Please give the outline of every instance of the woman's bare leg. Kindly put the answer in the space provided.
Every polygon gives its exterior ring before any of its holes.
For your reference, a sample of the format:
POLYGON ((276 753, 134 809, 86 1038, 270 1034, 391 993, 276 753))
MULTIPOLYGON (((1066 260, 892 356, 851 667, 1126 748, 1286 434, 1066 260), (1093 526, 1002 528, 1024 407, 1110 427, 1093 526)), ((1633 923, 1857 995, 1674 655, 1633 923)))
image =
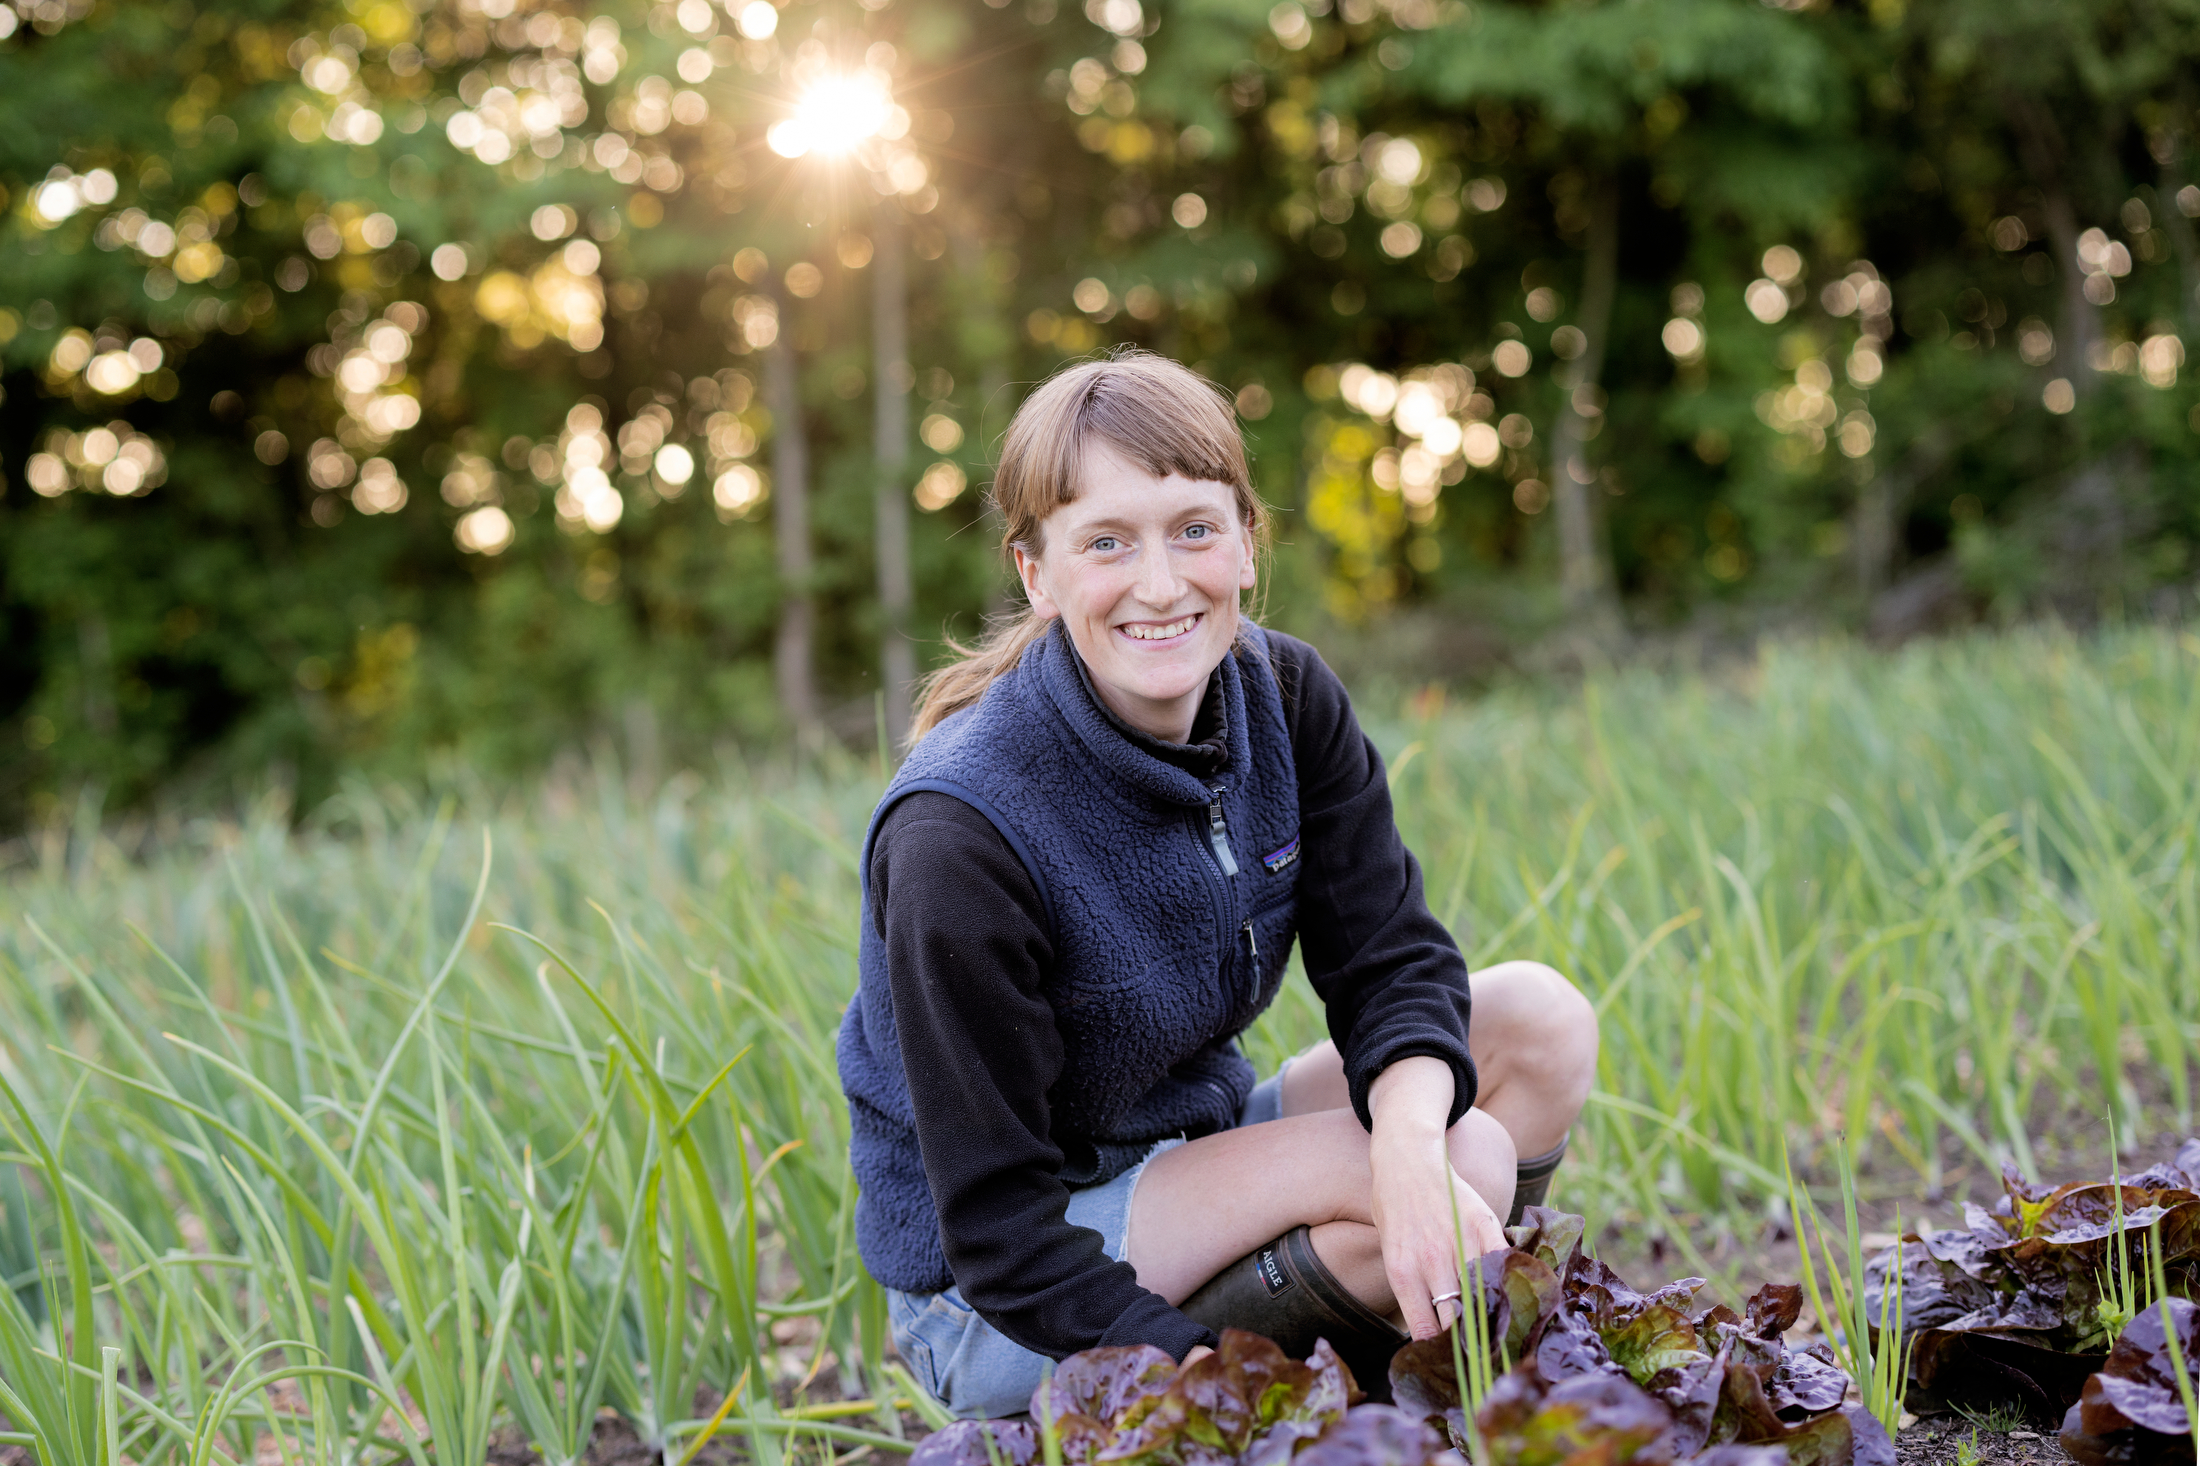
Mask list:
MULTIPOLYGON (((1340 1055, 1326 1040, 1291 1061, 1282 1084, 1282 1120, 1202 1138, 1154 1159, 1134 1194, 1129 1258, 1142 1284, 1177 1304, 1230 1263, 1299 1225, 1309 1225, 1317 1255, 1348 1289, 1378 1311, 1395 1307, 1372 1220, 1368 1136, 1352 1112, 1340 1055)), ((1541 1154, 1559 1144, 1577 1117, 1595 1077, 1597 1038, 1595 1010, 1564 976, 1542 963, 1515 960, 1476 971, 1469 1040, 1480 1084, 1476 1104, 1446 1135, 1456 1183, 1475 1191, 1500 1219, 1510 1210, 1517 1156, 1541 1154)))
MULTIPOLYGON (((1596 1010, 1562 974, 1536 961, 1510 961, 1475 971, 1468 1043, 1480 1083, 1475 1107, 1497 1119, 1511 1136, 1520 1156, 1541 1155, 1557 1145, 1577 1118, 1595 1078, 1598 1043, 1596 1010)), ((1350 1106, 1341 1057, 1326 1039, 1292 1060, 1284 1074, 1281 1109, 1285 1117, 1350 1106)))
MULTIPOLYGON (((1310 1225, 1316 1253, 1345 1286, 1379 1312, 1393 1308, 1372 1217, 1368 1134, 1351 1111, 1333 1109, 1202 1137, 1150 1161, 1133 1195, 1128 1256, 1143 1286, 1179 1304, 1224 1267, 1299 1225, 1310 1225)), ((1501 1219, 1510 1205, 1516 1157, 1510 1138, 1494 1119, 1478 1110, 1469 1112, 1446 1135, 1455 1185, 1473 1190, 1501 1219)))

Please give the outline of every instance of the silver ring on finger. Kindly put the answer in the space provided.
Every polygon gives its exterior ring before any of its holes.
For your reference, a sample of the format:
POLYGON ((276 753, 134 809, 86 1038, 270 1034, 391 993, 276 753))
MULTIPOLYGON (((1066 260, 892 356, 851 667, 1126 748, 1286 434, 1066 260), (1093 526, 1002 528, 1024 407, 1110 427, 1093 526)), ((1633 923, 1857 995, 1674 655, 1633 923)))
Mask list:
POLYGON ((1455 1291, 1432 1297, 1430 1301, 1432 1306, 1439 1305, 1448 1301, 1460 1301, 1463 1295, 1461 1291, 1455 1291))

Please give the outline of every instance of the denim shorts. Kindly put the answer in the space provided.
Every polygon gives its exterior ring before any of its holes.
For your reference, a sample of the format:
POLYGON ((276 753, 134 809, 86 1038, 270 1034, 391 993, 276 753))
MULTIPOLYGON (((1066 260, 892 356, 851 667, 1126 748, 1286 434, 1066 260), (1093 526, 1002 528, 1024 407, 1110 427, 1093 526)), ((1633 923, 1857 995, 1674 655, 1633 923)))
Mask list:
MULTIPOLYGON (((915 1379, 954 1415, 965 1418, 995 1418, 1024 1412, 1053 1361, 1003 1336, 966 1303, 957 1287, 937 1293, 911 1294, 887 1289, 888 1313, 894 1346, 915 1379)), ((1185 1142, 1179 1138, 1160 1141, 1135 1166, 1105 1183, 1072 1191, 1066 1214, 1068 1222, 1099 1232, 1110 1260, 1124 1259, 1131 1199, 1147 1162, 1185 1142)), ((1239 1126, 1280 1118, 1282 1070, 1254 1088, 1241 1112, 1239 1126)))

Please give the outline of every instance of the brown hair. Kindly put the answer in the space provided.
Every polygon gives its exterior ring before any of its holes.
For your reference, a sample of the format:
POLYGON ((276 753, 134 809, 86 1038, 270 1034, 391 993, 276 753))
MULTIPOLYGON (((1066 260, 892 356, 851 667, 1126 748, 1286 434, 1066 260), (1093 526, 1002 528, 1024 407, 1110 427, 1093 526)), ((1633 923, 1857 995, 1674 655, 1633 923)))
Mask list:
MULTIPOLYGON (((1078 497, 1085 458, 1095 442, 1104 444, 1157 477, 1176 476, 1229 485, 1258 553, 1266 553, 1270 534, 1269 513, 1251 485, 1249 462, 1230 397, 1214 383, 1170 359, 1128 348, 1068 367, 1042 384, 1020 407, 1005 433, 990 497, 1005 523, 1001 553, 1017 548, 1038 555, 1044 519, 1078 497)), ((949 715, 975 703, 1048 628, 1028 606, 992 625, 975 649, 949 643, 962 656, 924 679, 911 734, 913 744, 949 715)))

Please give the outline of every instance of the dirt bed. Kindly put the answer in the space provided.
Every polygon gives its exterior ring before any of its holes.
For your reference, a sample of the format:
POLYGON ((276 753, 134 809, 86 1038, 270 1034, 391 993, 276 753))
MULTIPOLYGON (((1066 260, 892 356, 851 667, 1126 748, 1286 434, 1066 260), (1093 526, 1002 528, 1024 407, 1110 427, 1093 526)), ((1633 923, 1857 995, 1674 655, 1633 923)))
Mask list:
POLYGON ((2066 1466, 2071 1460, 2054 1433, 2026 1425, 2003 1431, 1976 1424, 1955 1414, 1918 1420, 1898 1433, 1896 1440, 1898 1466, 1954 1466, 1963 1447, 1975 1439, 1978 1466, 2066 1466))
MULTIPOLYGON (((1694 1259, 1663 1230, 1632 1218, 1600 1218, 1593 1230, 1598 1256, 1639 1287, 1699 1272, 1711 1281, 1708 1295, 1734 1304, 1766 1282, 1795 1282, 1801 1275, 1793 1231, 1781 1221, 1679 1212, 1673 1218, 1694 1240, 1694 1259)), ((1948 1142, 1939 1191, 1928 1191, 1914 1172, 1881 1155, 1859 1175, 1859 1220, 1867 1250, 1892 1245, 1898 1217, 1903 1230, 1962 1225, 1965 1201, 1989 1204, 2003 1193, 1999 1172, 1948 1142)), ((2189 1134, 2166 1097, 2142 1087, 2147 1120, 2118 1163, 2108 1152, 2106 1125, 2098 1118, 2048 1112, 2045 1104, 2031 1140, 2038 1179, 2052 1183, 2107 1177, 2118 1164, 2126 1175, 2172 1157, 2189 1134)), ((1551 1204, 1570 1210, 1581 1209, 1564 1192, 1563 1169, 1551 1204)), ((1833 1186, 1830 1176, 1804 1175, 1825 1193, 1833 1186)), ((1821 1202, 1821 1210, 1839 1231, 1836 1208, 1821 1202)), ((1804 1333, 1815 1325, 1806 1315, 1804 1333)))

